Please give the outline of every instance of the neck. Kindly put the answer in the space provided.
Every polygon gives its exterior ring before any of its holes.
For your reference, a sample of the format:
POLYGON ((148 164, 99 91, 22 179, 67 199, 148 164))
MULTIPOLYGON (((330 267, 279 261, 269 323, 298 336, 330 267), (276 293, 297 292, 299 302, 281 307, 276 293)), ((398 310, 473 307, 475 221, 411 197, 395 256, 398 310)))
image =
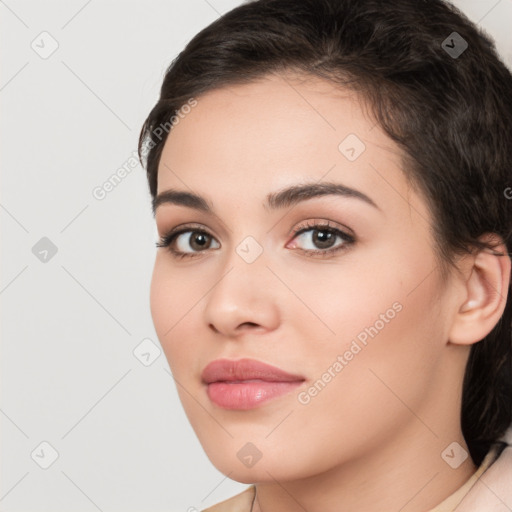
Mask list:
POLYGON ((427 512, 440 503, 466 482, 476 470, 461 432, 433 432, 414 417, 405 430, 377 444, 356 460, 346 461, 325 473, 310 478, 285 482, 271 481, 256 485, 256 497, 252 512, 309 512, 337 510, 348 512, 381 512, 385 510, 394 510, 402 512, 427 512), (454 440, 468 453, 468 458, 455 470, 440 455, 454 440))

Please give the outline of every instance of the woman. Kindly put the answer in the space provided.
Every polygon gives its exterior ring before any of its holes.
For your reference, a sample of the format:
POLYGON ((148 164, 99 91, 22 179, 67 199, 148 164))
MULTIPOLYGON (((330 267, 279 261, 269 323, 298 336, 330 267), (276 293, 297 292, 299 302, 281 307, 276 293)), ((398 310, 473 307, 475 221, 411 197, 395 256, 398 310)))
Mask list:
POLYGON ((146 166, 156 222, 160 237, 151 287, 151 314, 188 417, 213 465, 230 478, 253 486, 208 511, 388 511, 509 510, 512 506, 512 430, 512 361, 510 280, 512 236, 512 76, 497 56, 492 42, 453 7, 439 0, 420 2, 416 0, 258 0, 231 10, 197 35, 166 71, 160 98, 143 125, 138 151, 146 166))

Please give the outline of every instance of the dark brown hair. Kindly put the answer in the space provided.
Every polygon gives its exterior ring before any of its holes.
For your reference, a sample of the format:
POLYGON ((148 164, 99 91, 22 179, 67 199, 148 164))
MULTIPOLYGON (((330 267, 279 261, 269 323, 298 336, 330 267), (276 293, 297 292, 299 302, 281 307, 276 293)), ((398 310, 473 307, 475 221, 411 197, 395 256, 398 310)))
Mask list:
MULTIPOLYGON (((154 199, 157 189, 157 169, 168 132, 161 130, 189 99, 227 85, 251 82, 270 73, 293 71, 304 76, 317 76, 358 92, 383 130, 403 149, 403 170, 410 182, 422 192, 435 219, 432 228, 442 273, 454 264, 456 255, 482 249, 493 250, 491 244, 480 242, 479 237, 488 232, 501 236, 510 254, 512 241, 512 107, 512 75, 498 57, 492 40, 453 6, 441 0, 259 0, 246 3, 230 11, 197 34, 167 68, 159 99, 142 126, 139 142, 139 157, 146 168, 150 192, 154 199)), ((490 334, 472 346, 463 384, 461 420, 462 430, 474 463, 479 465, 493 442, 499 439, 512 422, 512 301, 509 295, 504 314, 490 334)))

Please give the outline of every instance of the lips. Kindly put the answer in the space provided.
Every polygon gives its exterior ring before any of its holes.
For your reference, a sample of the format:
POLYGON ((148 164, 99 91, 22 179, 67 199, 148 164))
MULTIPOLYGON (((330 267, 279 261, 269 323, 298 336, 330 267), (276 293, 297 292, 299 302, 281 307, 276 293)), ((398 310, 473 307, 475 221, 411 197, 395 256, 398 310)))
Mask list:
POLYGON ((204 369, 201 375, 204 382, 208 384, 221 381, 226 382, 254 380, 259 380, 267 382, 288 382, 301 381, 306 380, 302 376, 290 374, 278 368, 256 360, 248 359, 233 360, 219 359, 207 365, 204 369))
POLYGON ((248 359, 233 360, 221 359, 212 362, 205 367, 201 375, 203 381, 207 386, 207 394, 212 402, 225 409, 252 409, 267 401, 287 393, 299 386, 306 379, 302 376, 289 373, 281 369, 256 360, 248 359))

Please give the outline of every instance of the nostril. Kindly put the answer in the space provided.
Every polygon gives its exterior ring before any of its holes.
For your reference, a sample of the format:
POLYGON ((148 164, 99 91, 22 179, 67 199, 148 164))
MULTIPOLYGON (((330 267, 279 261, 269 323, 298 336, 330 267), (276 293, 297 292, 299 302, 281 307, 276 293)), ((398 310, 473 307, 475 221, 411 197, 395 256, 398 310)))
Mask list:
MULTIPOLYGON (((238 325, 237 330, 249 329, 256 328, 260 327, 260 325, 256 323, 252 322, 245 322, 238 325)), ((216 328, 214 324, 210 323, 209 328, 214 332, 218 334, 222 331, 217 328, 216 328)))
POLYGON ((209 324, 209 326, 215 333, 219 333, 219 331, 213 324, 209 324))
POLYGON ((241 327, 247 326, 252 327, 258 327, 258 324, 251 322, 246 322, 242 324, 239 326, 241 327))

